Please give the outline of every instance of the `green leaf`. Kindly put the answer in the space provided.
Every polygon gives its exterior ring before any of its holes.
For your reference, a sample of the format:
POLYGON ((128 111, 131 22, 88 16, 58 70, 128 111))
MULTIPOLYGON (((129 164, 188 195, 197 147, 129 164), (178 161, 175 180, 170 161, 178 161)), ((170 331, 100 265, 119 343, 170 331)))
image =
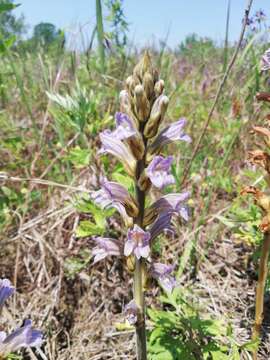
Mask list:
POLYGON ((71 161, 74 166, 79 169, 87 166, 88 165, 89 165, 91 155, 88 149, 82 149, 78 146, 74 147, 76 148, 71 149, 66 157, 67 160, 71 161))
POLYGON ((3 12, 12 10, 16 8, 22 4, 3 3, 5 4, 0 4, 0 13, 3 12))
POLYGON ((76 236, 79 237, 86 237, 96 235, 102 235, 104 232, 104 228, 97 225, 87 220, 83 220, 85 221, 81 221, 79 225, 76 230, 76 236))

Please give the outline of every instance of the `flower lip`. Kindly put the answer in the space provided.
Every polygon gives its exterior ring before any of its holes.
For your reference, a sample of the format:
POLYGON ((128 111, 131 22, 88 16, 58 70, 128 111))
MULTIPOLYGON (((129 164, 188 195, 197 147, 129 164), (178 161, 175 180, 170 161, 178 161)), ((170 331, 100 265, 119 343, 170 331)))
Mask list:
POLYGON ((183 132, 183 129, 186 124, 186 119, 184 118, 180 118, 179 120, 171 124, 167 127, 162 130, 157 136, 151 145, 150 144, 149 150, 150 154, 155 154, 159 153, 163 146, 170 143, 170 142, 179 141, 184 141, 190 143, 192 138, 183 132))
POLYGON ((97 245, 92 251, 92 255, 94 256, 94 260, 93 264, 94 264, 104 259, 108 256, 120 256, 122 253, 121 245, 119 241, 111 238, 108 238, 98 237, 93 240, 95 241, 97 245))
POLYGON ((134 325, 137 323, 138 317, 138 310, 139 310, 135 302, 135 300, 132 300, 125 306, 124 311, 126 318, 130 325, 134 325))
POLYGON ((150 253, 150 246, 149 244, 151 236, 150 232, 146 231, 145 231, 135 224, 133 228, 128 230, 127 238, 124 249, 124 255, 127 256, 131 255, 133 253, 136 257, 137 259, 144 258, 148 258, 150 253))
POLYGON ((125 113, 117 112, 115 115, 116 124, 117 126, 115 130, 111 133, 118 139, 121 140, 127 139, 135 135, 136 135, 136 130, 132 121, 125 113))
POLYGON ((11 284, 9 280, 7 279, 4 279, 0 280, 0 307, 2 307, 4 303, 7 299, 9 297, 14 293, 15 289, 11 284))
POLYGON ((0 354, 6 355, 12 352, 17 350, 22 347, 37 347, 41 345, 43 340, 42 339, 42 332, 38 330, 32 328, 32 324, 31 320, 26 320, 23 325, 23 326, 17 329, 7 336, 5 332, 1 332, 0 337, 0 354))
POLYGON ((167 292, 171 293, 177 284, 176 279, 170 274, 174 271, 175 265, 168 265, 160 263, 153 263, 151 269, 151 273, 152 275, 160 284, 167 292))
POLYGON ((167 156, 169 157, 165 158, 162 156, 155 156, 151 162, 148 166, 146 170, 146 174, 150 179, 153 185, 158 188, 161 189, 166 186, 175 183, 175 181, 174 177, 170 173, 171 166, 173 161, 173 156, 167 156))

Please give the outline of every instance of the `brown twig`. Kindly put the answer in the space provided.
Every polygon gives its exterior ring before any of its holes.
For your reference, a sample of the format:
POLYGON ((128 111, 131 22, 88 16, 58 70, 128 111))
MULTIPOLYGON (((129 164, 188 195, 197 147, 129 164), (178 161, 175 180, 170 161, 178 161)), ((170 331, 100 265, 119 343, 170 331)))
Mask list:
POLYGON ((187 165, 184 170, 183 178, 181 184, 182 186, 186 180, 192 164, 196 156, 203 138, 204 137, 210 122, 215 109, 227 79, 230 72, 234 64, 240 49, 245 32, 251 7, 254 0, 249 0, 246 8, 241 31, 238 42, 230 62, 228 65, 223 77, 220 83, 215 97, 211 108, 208 114, 208 116, 203 126, 202 131, 196 144, 189 163, 187 165))
MULTIPOLYGON (((260 335, 263 318, 264 300, 264 293, 267 276, 268 270, 268 260, 270 248, 270 232, 266 232, 264 238, 262 248, 262 254, 260 260, 259 271, 259 275, 256 293, 256 305, 255 318, 255 322, 252 335, 252 340, 257 340, 260 335)), ((253 354, 253 360, 257 360, 257 351, 255 350, 253 354)))

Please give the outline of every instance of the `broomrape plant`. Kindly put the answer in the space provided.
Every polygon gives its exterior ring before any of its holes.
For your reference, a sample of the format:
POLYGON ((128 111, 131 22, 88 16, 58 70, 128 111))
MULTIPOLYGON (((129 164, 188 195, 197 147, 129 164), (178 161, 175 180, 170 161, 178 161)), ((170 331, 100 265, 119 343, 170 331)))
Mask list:
MULTIPOLYGON (((263 233, 264 237, 261 251, 261 255, 259 267, 258 281, 256 293, 255 320, 252 337, 255 342, 260 335, 262 322, 263 322, 264 298, 264 294, 268 270, 268 260, 270 248, 270 199, 269 190, 264 192, 253 186, 249 186, 242 190, 242 194, 252 194, 256 203, 261 209, 264 215, 260 225, 260 229, 263 233)), ((265 146, 265 150, 258 149, 249 152, 249 162, 254 165, 258 165, 265 170, 265 179, 269 187, 270 184, 270 157, 269 153, 270 143, 270 131, 269 127, 253 126, 254 132, 263 138, 265 146)), ((261 63, 261 71, 270 71, 270 48, 263 55, 261 63)), ((262 101, 270 102, 270 93, 257 93, 257 100, 262 101)), ((257 360, 257 351, 254 351, 252 359, 257 360)))
MULTIPOLYGON (((32 328, 32 324, 31 320, 25 320, 23 326, 14 330, 11 334, 7 335, 5 331, 0 331, 0 360, 6 359, 9 354, 18 350, 25 347, 39 347, 42 343, 42 335, 41 331, 32 328)), ((6 300, 14 293, 15 289, 7 278, 2 280, 0 280, 0 310, 1 310, 6 300)))
POLYGON ((120 92, 120 106, 121 112, 115 113, 116 126, 114 130, 105 130, 99 135, 102 145, 99 154, 112 154, 122 163, 127 174, 134 180, 135 190, 135 195, 129 193, 125 187, 115 182, 104 179, 100 190, 92 192, 91 196, 95 203, 102 208, 115 208, 120 214, 127 228, 126 238, 123 242, 118 239, 99 237, 94 238, 96 246, 93 250, 94 264, 108 256, 120 256, 126 260, 128 268, 134 275, 134 298, 125 308, 127 320, 136 327, 137 351, 137 360, 147 359, 146 342, 144 289, 147 280, 150 276, 158 281, 165 291, 171 292, 176 285, 176 281, 172 274, 175 266, 158 263, 153 263, 151 259, 151 249, 156 238, 164 231, 173 232, 171 222, 173 215, 180 215, 184 220, 188 220, 188 212, 185 204, 189 196, 189 192, 171 193, 161 197, 146 208, 146 197, 152 186, 160 191, 175 181, 171 173, 171 167, 174 157, 162 155, 165 145, 178 140, 187 142, 191 141, 190 137, 184 133, 185 119, 181 119, 170 125, 160 130, 160 126, 164 118, 169 101, 168 97, 164 93, 164 81, 160 79, 157 71, 153 68, 149 54, 146 52, 143 58, 134 68, 133 74, 126 79, 126 88, 120 92))

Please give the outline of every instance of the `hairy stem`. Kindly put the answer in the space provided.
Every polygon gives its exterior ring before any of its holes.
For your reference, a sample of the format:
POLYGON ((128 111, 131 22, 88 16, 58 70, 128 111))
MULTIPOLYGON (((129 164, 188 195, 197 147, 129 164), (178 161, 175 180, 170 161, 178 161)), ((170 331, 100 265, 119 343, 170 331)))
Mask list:
MULTIPOLYGON (((146 360, 147 358, 146 338, 145 315, 144 294, 143 283, 144 259, 136 259, 134 277, 134 299, 139 310, 138 320, 136 324, 136 332, 137 354, 137 360, 146 360)), ((142 229, 143 227, 143 223, 145 204, 145 191, 142 191, 136 183, 136 197, 138 204, 139 208, 139 212, 138 216, 135 221, 142 229)), ((137 161, 136 176, 137 182, 144 170, 145 166, 145 157, 141 160, 137 161)), ((143 132, 143 127, 140 131, 143 132)))
MULTIPOLYGON (((270 246, 270 232, 266 232, 265 235, 262 247, 262 254, 260 260, 259 271, 259 275, 257 287, 256 292, 256 303, 255 318, 255 322, 253 330, 252 339, 255 340, 260 336, 262 322, 263 320, 264 297, 265 286, 268 270, 268 261, 270 246)), ((257 351, 255 351, 253 355, 253 360, 257 360, 257 351)))

